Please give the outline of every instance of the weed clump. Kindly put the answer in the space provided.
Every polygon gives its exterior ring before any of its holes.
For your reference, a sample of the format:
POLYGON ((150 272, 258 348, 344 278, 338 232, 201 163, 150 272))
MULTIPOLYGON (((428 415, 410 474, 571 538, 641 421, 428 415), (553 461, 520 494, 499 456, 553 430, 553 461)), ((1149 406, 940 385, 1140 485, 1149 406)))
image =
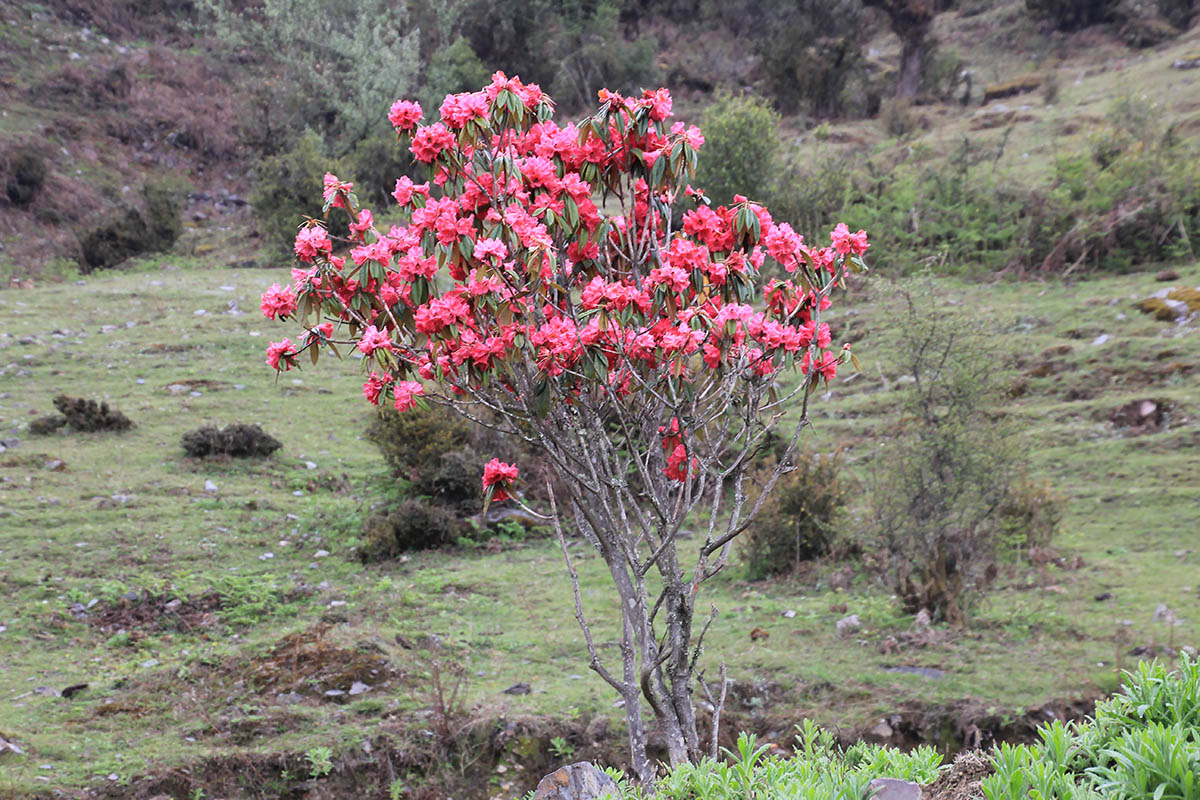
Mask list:
POLYGON ((262 430, 258 424, 231 424, 222 429, 212 426, 205 426, 186 433, 181 438, 181 445, 189 457, 202 458, 217 456, 226 456, 235 458, 268 457, 283 446, 279 441, 262 430))
POLYGON ((442 547, 452 544, 467 532, 467 525, 449 510, 420 500, 408 499, 382 513, 370 516, 363 525, 363 546, 359 552, 364 563, 390 559, 404 552, 442 547))
POLYGON ((133 426, 132 421, 121 412, 111 407, 105 402, 59 395, 52 401, 59 414, 41 417, 33 421, 30 426, 31 433, 42 435, 52 434, 64 426, 79 432, 114 431, 119 432, 127 430, 133 426))

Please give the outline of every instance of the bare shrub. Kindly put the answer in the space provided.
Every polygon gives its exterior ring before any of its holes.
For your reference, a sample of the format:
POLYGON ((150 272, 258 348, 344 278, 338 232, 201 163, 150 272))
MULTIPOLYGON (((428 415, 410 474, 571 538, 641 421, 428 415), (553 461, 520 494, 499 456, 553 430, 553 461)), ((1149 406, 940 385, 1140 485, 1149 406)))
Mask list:
POLYGON ((927 608, 935 619, 962 625, 970 607, 994 578, 997 539, 1002 531, 1001 510, 1011 500, 1014 483, 1022 473, 1012 430, 994 413, 1005 389, 991 335, 974 321, 946 310, 926 284, 899 286, 897 315, 906 322, 897 365, 913 379, 903 391, 894 439, 884 446, 871 477, 871 501, 876 551, 882 554, 890 582, 909 614, 927 608))

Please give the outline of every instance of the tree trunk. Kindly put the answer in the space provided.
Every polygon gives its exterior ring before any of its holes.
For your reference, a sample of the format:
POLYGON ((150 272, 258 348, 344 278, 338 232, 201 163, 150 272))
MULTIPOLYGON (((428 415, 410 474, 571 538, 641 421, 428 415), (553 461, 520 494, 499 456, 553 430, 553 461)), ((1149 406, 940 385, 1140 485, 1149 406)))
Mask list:
POLYGON ((896 92, 896 98, 911 99, 916 97, 919 89, 924 66, 924 58, 926 38, 928 25, 911 29, 907 33, 907 37, 903 38, 896 92))
POLYGON ((892 31, 898 35, 902 44, 902 50, 895 97, 907 99, 915 97, 919 89, 927 38, 939 5, 938 0, 864 0, 864 6, 879 8, 888 16, 892 31))

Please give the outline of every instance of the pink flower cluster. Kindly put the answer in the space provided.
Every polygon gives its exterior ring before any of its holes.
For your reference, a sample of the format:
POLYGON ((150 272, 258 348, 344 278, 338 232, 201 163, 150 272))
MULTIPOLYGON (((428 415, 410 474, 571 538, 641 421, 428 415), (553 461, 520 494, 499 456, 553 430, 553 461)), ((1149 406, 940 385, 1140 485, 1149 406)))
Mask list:
MULTIPOLYGON (((484 90, 446 96, 438 121, 422 126, 420 105, 402 100, 391 106, 389 119, 433 177, 433 187, 401 177, 392 195, 408 220, 382 233, 369 210, 356 207, 351 184, 326 174, 323 197, 350 215, 350 240, 338 256, 324 226, 309 223, 297 233, 292 287, 272 286, 263 297, 263 314, 284 319, 306 300, 325 318, 344 324, 371 371, 362 392, 375 405, 390 393, 397 409, 411 409, 429 385, 457 394, 482 386, 510 387, 513 365, 530 364, 567 400, 599 386, 619 397, 666 380, 700 384, 708 375, 741 374, 748 380, 774 380, 787 368, 830 381, 847 355, 832 352, 829 326, 819 316, 831 304, 826 288, 869 249, 867 235, 839 223, 826 247, 813 247, 788 225, 742 196, 715 208, 685 182, 704 141, 699 129, 671 123, 672 99, 662 88, 633 99, 601 91, 601 111, 579 124, 560 126, 549 117, 554 105, 537 87, 498 72, 484 90), (625 198, 621 211, 602 211, 595 199, 601 191, 625 198), (768 258, 782 267, 781 278, 764 281, 762 272, 768 258), (663 211, 682 202, 687 209, 670 218, 663 211)), ((667 475, 685 481, 695 468, 687 432, 675 420, 661 431, 667 475)), ((516 468, 493 459, 483 479, 498 500, 516 475, 516 468)), ((268 350, 268 363, 280 370, 294 366, 297 349, 286 339, 268 350)), ((333 324, 308 331, 302 348, 332 346, 333 324)))
POLYGON ((498 502, 509 499, 510 495, 507 490, 518 477, 518 468, 514 465, 502 462, 497 458, 493 458, 485 466, 482 481, 484 491, 491 490, 491 499, 498 502))

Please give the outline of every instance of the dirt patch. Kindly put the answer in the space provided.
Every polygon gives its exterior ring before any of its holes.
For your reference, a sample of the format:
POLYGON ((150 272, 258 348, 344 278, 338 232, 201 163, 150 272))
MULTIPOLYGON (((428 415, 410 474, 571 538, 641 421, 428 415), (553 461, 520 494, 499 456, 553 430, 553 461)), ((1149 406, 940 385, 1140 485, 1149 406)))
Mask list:
POLYGON ((968 751, 959 754, 949 768, 940 775, 934 783, 924 788, 924 800, 964 800, 983 797, 981 781, 993 771, 987 758, 978 752, 968 751))
POLYGON ((344 702, 379 687, 385 687, 400 676, 378 648, 341 648, 326 637, 330 626, 321 624, 283 638, 266 654, 246 663, 230 664, 228 668, 261 691, 282 695, 298 695, 323 701, 344 702))
POLYGON ((1169 401, 1152 399, 1143 399, 1129 402, 1108 413, 1109 421, 1127 435, 1136 435, 1153 433, 1165 429, 1169 422, 1172 405, 1169 401))
POLYGON ((133 632, 151 633, 167 630, 190 632, 210 627, 217 618, 216 612, 222 607, 222 597, 216 592, 209 592, 186 599, 182 599, 172 595, 157 595, 146 592, 142 593, 130 592, 114 604, 104 604, 90 611, 81 605, 72 606, 72 612, 77 618, 85 620, 91 626, 108 633, 133 632))

